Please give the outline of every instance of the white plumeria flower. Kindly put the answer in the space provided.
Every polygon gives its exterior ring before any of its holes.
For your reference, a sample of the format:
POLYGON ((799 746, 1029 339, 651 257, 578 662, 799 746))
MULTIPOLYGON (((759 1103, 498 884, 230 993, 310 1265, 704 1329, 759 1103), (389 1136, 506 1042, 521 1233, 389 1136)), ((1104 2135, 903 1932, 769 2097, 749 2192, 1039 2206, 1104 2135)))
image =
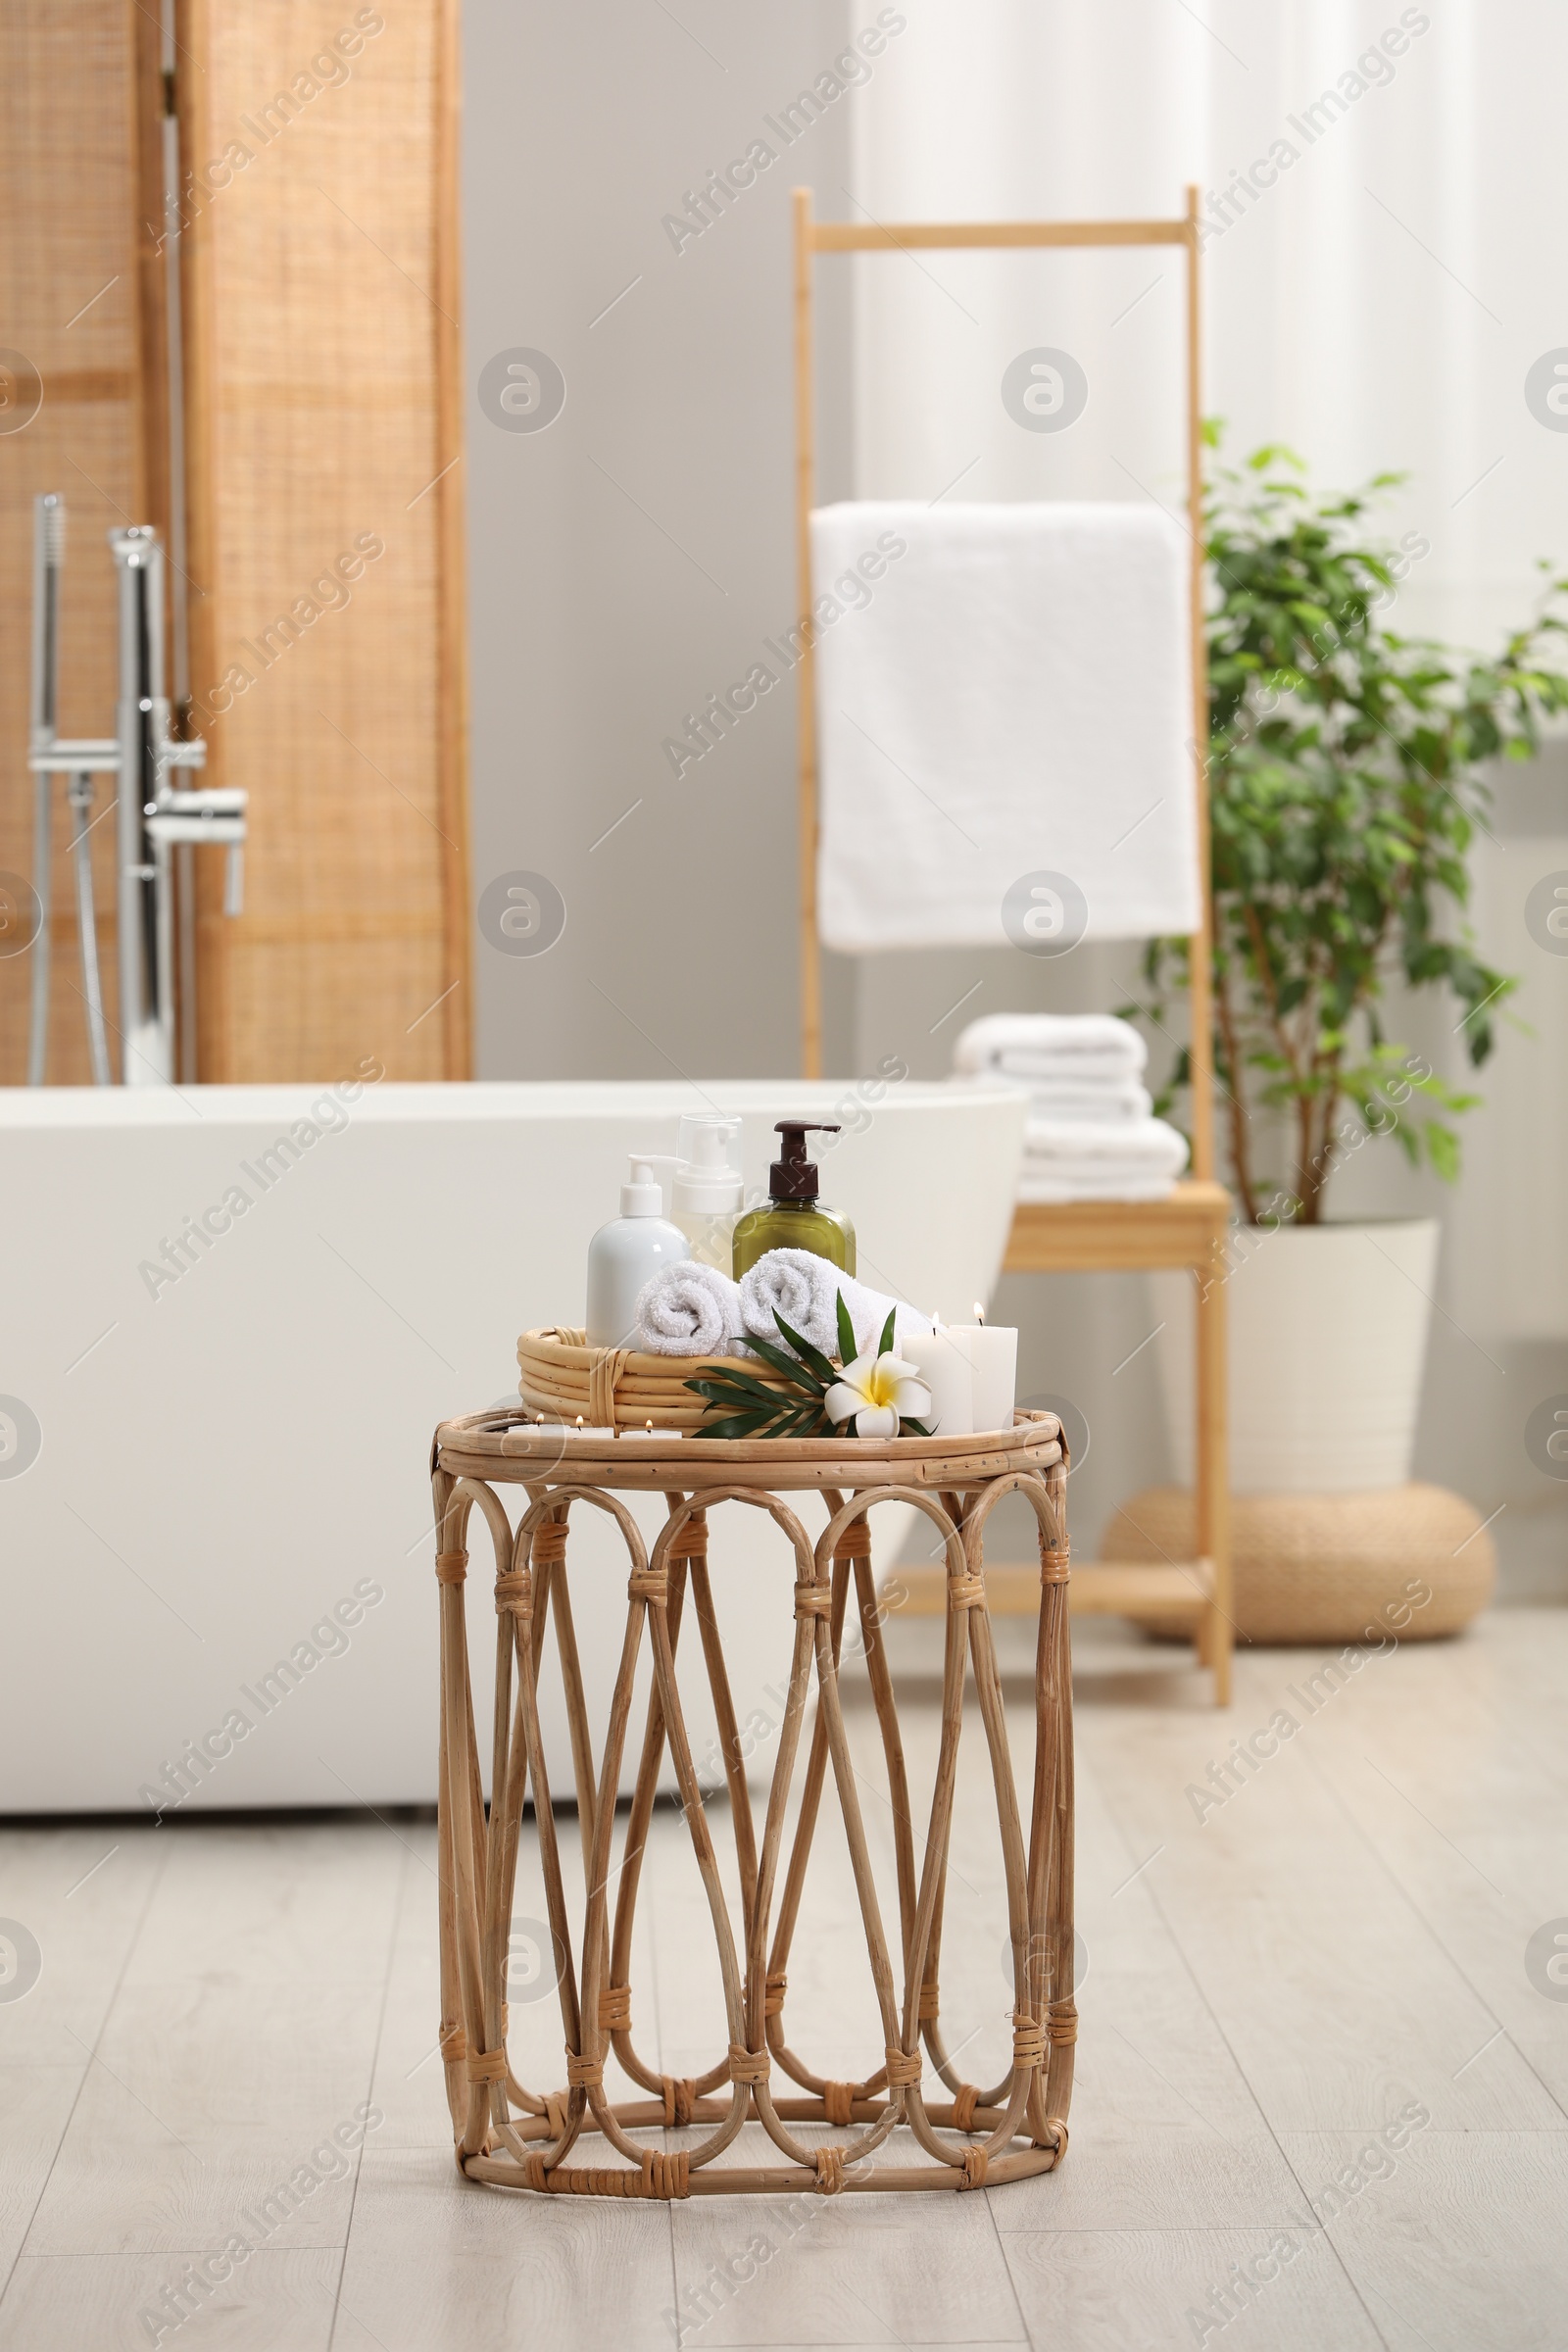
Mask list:
POLYGON ((852 1420, 857 1436, 869 1439, 896 1438, 902 1418, 922 1418, 931 1406, 931 1392, 918 1377, 917 1368, 890 1352, 880 1355, 865 1352, 845 1367, 841 1378, 826 1392, 826 1414, 836 1425, 852 1420))

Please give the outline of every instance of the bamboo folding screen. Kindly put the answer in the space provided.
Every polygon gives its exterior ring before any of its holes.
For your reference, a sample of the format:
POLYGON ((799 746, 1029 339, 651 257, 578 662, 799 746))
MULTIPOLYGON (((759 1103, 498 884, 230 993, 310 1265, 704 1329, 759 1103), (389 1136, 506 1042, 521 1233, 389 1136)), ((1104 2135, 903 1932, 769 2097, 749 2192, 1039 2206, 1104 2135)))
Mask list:
POLYGON ((224 919, 214 859, 200 915, 203 1075, 233 1080, 331 1076, 372 1054, 397 1078, 467 1076, 469 1019, 456 202, 456 0, 382 8, 338 0, 189 0, 181 79, 185 157, 198 173, 189 201, 191 570, 210 590, 192 609, 192 688, 214 780, 251 792, 246 913, 224 919))
MULTIPOLYGON (((61 668, 61 732, 83 738, 113 734, 116 682, 115 583, 104 532, 138 513, 149 494, 143 427, 143 334, 138 276, 137 11, 124 0, 10 0, 0 16, 0 1083, 20 1083, 25 1073, 31 959, 24 949, 33 850, 33 781, 27 770, 29 612, 34 495, 51 490, 65 495, 69 518, 61 668)), ((52 906, 48 912, 56 953, 49 1040, 51 1075, 79 1083, 89 1079, 64 793, 55 794, 52 906)), ((115 1015, 115 829, 113 819, 95 826, 92 844, 110 1018, 115 1015)))
MULTIPOLYGON (((457 0, 416 0, 391 11, 350 0, 175 0, 164 24, 158 0, 14 0, 4 17, 5 332, 36 373, 43 406, 19 431, 13 424, 30 379, 0 363, 0 863, 24 882, 31 866, 31 788, 25 771, 27 607, 33 494, 60 490, 69 507, 62 729, 112 734, 116 656, 110 524, 171 521, 165 237, 177 228, 183 304, 190 727, 209 741, 207 780, 250 793, 244 913, 223 916, 220 858, 197 858, 198 1075, 223 1081, 332 1077, 372 1055, 397 1078, 467 1076, 470 1022, 457 213, 457 0), (184 172, 176 220, 164 207, 160 118, 174 98, 184 172)), ((50 1079, 87 1078, 62 795, 55 839, 56 939, 50 1079)), ((0 884, 0 1084, 24 1075, 29 956, 5 951, 6 882, 0 884)), ((114 824, 93 836, 113 1021, 114 824)))

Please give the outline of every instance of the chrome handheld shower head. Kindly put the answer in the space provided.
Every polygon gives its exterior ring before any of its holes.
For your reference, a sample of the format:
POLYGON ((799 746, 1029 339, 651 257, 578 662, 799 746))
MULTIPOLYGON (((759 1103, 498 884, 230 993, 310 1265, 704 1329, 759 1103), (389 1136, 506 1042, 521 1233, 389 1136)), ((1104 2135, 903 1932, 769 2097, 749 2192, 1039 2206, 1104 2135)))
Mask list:
MULTIPOLYGON (((65 539, 65 503, 57 493, 45 493, 34 499, 34 520, 29 721, 29 757, 50 754, 58 736, 60 582, 65 539)), ((34 889, 39 909, 39 929, 31 969, 27 1084, 42 1085, 45 1072, 49 1019, 52 886, 52 814, 51 776, 45 769, 34 769, 34 889)))
POLYGON ((66 506, 59 494, 45 493, 34 499, 33 599, 30 719, 33 750, 46 749, 57 731, 58 711, 60 579, 65 556, 66 506))
POLYGON ((67 511, 64 500, 58 493, 40 494, 35 503, 35 509, 43 525, 47 560, 56 570, 64 566, 67 511))

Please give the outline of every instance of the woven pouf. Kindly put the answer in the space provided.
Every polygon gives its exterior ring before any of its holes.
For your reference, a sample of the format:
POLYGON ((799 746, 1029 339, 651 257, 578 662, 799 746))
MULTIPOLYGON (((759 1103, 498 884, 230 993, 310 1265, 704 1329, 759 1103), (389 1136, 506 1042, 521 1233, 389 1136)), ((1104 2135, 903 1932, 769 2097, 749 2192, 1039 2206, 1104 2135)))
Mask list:
MULTIPOLYGON (((1457 1633, 1487 1604, 1496 1580, 1495 1548, 1475 1506, 1448 1491, 1423 1483, 1379 1491, 1330 1494, 1237 1495, 1231 1501, 1234 1617, 1239 1640, 1267 1644, 1361 1642, 1393 1629, 1400 1640, 1426 1640, 1457 1633)), ((1130 1564, 1196 1557, 1194 1498, 1187 1489, 1152 1488, 1136 1495, 1113 1516, 1101 1544, 1102 1558, 1130 1564)), ((1186 1640, 1187 1632, 1168 1623, 1135 1619, 1151 1634, 1186 1640)))

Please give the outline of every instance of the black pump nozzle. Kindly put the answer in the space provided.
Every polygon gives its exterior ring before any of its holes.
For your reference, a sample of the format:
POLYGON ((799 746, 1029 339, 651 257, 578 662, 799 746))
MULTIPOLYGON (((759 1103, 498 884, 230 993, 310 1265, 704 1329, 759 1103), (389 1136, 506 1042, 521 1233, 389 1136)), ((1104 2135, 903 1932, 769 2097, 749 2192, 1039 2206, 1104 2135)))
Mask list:
POLYGON ((807 1157, 806 1135, 811 1131, 838 1133, 838 1123, 779 1121, 774 1130, 785 1137, 783 1155, 770 1164, 770 1193, 773 1200, 808 1200, 817 1198, 819 1187, 819 1169, 807 1157))

